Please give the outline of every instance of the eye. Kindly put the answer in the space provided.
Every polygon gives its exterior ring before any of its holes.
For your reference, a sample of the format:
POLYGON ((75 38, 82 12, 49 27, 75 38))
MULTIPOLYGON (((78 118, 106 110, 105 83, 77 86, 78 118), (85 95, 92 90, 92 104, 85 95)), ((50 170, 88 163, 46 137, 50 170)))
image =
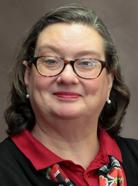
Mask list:
POLYGON ((99 63, 99 62, 93 59, 81 59, 79 60, 77 65, 81 67, 82 68, 86 68, 91 69, 96 67, 99 63))
POLYGON ((37 60, 40 60, 38 61, 46 65, 47 66, 54 66, 58 64, 59 63, 58 59, 57 59, 53 57, 41 57, 37 60))

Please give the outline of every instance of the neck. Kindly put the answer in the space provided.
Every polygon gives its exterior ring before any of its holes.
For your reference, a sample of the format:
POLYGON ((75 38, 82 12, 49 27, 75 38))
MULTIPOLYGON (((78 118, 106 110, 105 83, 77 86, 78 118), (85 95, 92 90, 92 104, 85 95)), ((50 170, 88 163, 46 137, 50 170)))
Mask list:
POLYGON ((95 157, 98 152, 99 148, 99 144, 97 134, 97 126, 96 124, 92 124, 92 121, 87 122, 81 120, 81 122, 71 121, 66 121, 58 123, 56 120, 56 124, 52 125, 48 123, 44 125, 40 125, 40 123, 37 123, 34 128, 32 132, 35 137, 45 146, 55 153, 57 155, 64 159, 72 160, 75 163, 80 165, 85 168, 86 168, 95 157))

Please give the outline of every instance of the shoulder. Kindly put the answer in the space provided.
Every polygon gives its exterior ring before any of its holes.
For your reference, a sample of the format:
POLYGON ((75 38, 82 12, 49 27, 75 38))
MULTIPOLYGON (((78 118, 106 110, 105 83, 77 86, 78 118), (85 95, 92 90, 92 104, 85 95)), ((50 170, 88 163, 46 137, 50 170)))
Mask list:
POLYGON ((136 186, 138 185, 138 140, 129 138, 118 137, 117 136, 116 141, 120 149, 122 156, 123 161, 123 165, 125 172, 127 180, 128 186, 130 185, 131 186, 131 185, 136 186))
MULTIPOLYGON (((18 152, 18 151, 15 145, 10 138, 6 138, 5 140, 0 143, 0 159, 4 161, 5 159, 5 161, 9 159, 7 158, 14 159, 15 159, 16 156, 14 155, 19 153, 18 152)), ((2 162, 1 160, 0 163, 2 162)))
POLYGON ((8 184, 13 183, 12 181, 13 175, 14 177, 13 173, 15 169, 16 170, 15 164, 14 153, 14 149, 12 152, 11 148, 13 148, 12 142, 11 142, 9 138, 7 138, 7 139, 0 143, 0 175, 1 185, 4 186, 8 186, 8 184), (9 181, 10 179, 10 183, 9 181))
POLYGON ((119 144, 121 145, 122 144, 126 144, 128 146, 132 146, 130 145, 134 146, 138 146, 138 139, 127 138, 118 136, 116 139, 119 144))
MULTIPOLYGON (((11 152, 12 154, 11 148, 13 148, 13 145, 10 139, 8 138, 6 139, 0 143, 0 159, 2 160, 6 159, 5 160, 9 159, 7 158, 12 156, 11 152)), ((0 162, 2 162, 1 160, 0 162)))
POLYGON ((12 185, 28 186, 33 185, 37 186, 44 185, 48 185, 55 186, 56 184, 46 179, 44 174, 40 171, 36 171, 29 160, 24 156, 12 141, 9 137, 2 142, 0 144, 0 186, 7 186, 12 185))
POLYGON ((19 156, 17 158, 17 151, 16 147, 10 139, 11 138, 8 138, 6 139, 2 142, 0 144, 0 175, 3 172, 8 171, 9 167, 12 169, 13 167, 15 170, 15 164, 16 166, 17 159, 19 156))
POLYGON ((138 145, 138 139, 128 138, 123 137, 119 136, 116 138, 119 142, 123 142, 129 144, 133 144, 138 145))
POLYGON ((120 148, 123 153, 132 154, 134 156, 135 156, 136 159, 138 159, 138 140, 137 139, 127 138, 122 137, 118 137, 117 136, 116 141, 118 144, 120 148))
POLYGON ((22 165, 23 162, 25 167, 25 162, 23 157, 21 153, 18 150, 15 145, 11 140, 9 137, 2 142, 0 144, 0 180, 1 186, 17 185, 24 185, 28 186, 29 185, 22 180, 25 180, 24 177, 22 165), (23 183, 21 184, 21 179, 23 183))

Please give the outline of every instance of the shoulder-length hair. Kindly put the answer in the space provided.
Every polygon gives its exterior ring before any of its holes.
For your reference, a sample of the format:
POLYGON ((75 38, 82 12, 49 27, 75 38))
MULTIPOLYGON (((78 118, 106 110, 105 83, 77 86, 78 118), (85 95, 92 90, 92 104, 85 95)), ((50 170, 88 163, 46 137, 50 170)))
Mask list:
POLYGON ((103 22, 92 10, 88 10, 87 8, 79 6, 74 6, 66 6, 55 9, 47 13, 33 26, 23 44, 19 53, 15 67, 13 71, 13 79, 11 87, 10 96, 10 103, 9 107, 5 110, 5 118, 8 125, 7 134, 12 135, 17 134, 26 128, 32 130, 35 124, 35 115, 30 104, 29 99, 26 99, 26 93, 27 93, 25 84, 24 79, 25 67, 22 62, 29 59, 34 56, 34 53, 38 37, 42 30, 52 24, 59 23, 67 23, 69 24, 74 23, 78 23, 90 26, 96 30, 102 37, 104 41, 105 45, 105 54, 108 72, 113 74, 114 79, 113 84, 110 95, 110 98, 112 102, 110 105, 105 103, 104 107, 99 117, 99 127, 104 129, 113 136, 118 135, 121 127, 122 120, 126 112, 127 107, 129 102, 130 96, 129 90, 123 80, 120 68, 119 59, 117 55, 117 52, 109 32, 103 22))

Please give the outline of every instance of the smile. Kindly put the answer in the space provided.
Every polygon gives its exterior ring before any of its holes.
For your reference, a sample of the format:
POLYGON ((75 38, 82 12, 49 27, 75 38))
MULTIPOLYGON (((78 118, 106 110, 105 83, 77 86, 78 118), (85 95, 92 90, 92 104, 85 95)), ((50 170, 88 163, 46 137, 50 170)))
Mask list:
POLYGON ((81 97, 81 95, 77 93, 71 92, 65 92, 61 91, 63 92, 56 92, 53 94, 59 98, 64 99, 70 99, 68 100, 73 99, 77 99, 81 97))

